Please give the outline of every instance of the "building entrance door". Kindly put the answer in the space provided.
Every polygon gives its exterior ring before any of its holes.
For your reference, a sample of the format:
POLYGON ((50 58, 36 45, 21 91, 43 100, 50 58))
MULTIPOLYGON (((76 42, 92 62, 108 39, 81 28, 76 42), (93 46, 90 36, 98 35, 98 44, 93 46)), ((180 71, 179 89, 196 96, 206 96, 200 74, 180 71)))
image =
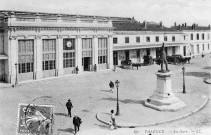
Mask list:
POLYGON ((186 56, 186 46, 183 46, 183 55, 186 56))
POLYGON ((90 69, 91 61, 92 57, 86 57, 82 58, 84 59, 84 64, 83 62, 84 67, 84 71, 90 71, 90 69))
POLYGON ((118 65, 118 54, 116 50, 114 53, 113 51, 113 63, 114 65, 118 65))
POLYGON ((130 60, 129 55, 129 51, 127 49, 125 52, 126 61, 130 60))

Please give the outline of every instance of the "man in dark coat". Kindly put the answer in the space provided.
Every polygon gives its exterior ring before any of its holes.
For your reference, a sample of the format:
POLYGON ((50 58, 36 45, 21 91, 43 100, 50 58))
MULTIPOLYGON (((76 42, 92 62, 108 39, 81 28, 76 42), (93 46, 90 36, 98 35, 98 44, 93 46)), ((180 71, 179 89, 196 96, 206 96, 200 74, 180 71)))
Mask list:
POLYGON ((77 116, 75 114, 73 118, 73 123, 75 131, 75 135, 79 130, 80 124, 82 123, 81 119, 77 116))
POLYGON ((66 104, 66 105, 68 112, 68 116, 72 117, 71 116, 71 109, 73 108, 70 98, 66 104))
POLYGON ((161 60, 162 58, 161 67, 161 71, 165 71, 163 69, 163 65, 165 62, 166 69, 168 72, 168 63, 166 59, 166 53, 164 47, 164 42, 161 48, 161 60))
POLYGON ((110 92, 114 92, 111 90, 114 88, 114 84, 111 80, 109 84, 109 85, 111 89, 110 92))

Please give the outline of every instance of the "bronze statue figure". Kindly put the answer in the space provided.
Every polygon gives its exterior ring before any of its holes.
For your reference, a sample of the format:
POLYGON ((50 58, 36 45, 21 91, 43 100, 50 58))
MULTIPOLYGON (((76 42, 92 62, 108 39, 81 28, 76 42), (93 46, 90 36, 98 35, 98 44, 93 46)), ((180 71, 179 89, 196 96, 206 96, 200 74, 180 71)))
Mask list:
POLYGON ((160 53, 161 57, 161 70, 157 71, 160 72, 165 72, 168 71, 166 72, 170 71, 168 69, 168 63, 166 58, 166 54, 164 46, 164 42, 161 48, 161 55, 160 53), (163 69, 163 65, 165 62, 166 70, 166 71, 163 69))

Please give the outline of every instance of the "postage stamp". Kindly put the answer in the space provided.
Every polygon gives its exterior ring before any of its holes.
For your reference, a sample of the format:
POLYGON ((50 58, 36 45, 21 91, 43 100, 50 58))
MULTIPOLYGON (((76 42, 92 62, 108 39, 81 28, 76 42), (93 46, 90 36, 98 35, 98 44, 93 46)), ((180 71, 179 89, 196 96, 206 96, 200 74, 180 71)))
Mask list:
POLYGON ((44 105, 26 104, 19 104, 18 108, 18 112, 17 129, 17 133, 20 134, 30 134, 49 135, 53 133, 53 129, 54 119, 53 115, 54 113, 55 107, 51 105, 44 105))

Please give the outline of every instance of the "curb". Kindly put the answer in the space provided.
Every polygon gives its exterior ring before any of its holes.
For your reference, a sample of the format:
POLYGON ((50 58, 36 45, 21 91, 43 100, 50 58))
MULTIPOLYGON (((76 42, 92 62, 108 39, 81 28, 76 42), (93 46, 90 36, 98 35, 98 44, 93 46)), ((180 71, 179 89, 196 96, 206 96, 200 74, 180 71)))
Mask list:
MULTIPOLYGON (((206 100, 201 104, 203 105, 201 105, 197 108, 194 110, 188 113, 178 117, 165 121, 162 121, 157 123, 143 124, 139 126, 123 126, 117 125, 117 127, 122 128, 133 128, 142 127, 153 126, 162 124, 167 123, 168 123, 178 120, 182 119, 191 115, 197 112, 203 108, 205 107, 209 100, 209 99, 206 95, 202 95, 205 96, 206 100)), ((96 114, 96 116, 97 120, 107 125, 109 125, 109 123, 100 119, 99 116, 100 112, 96 114)))
POLYGON ((208 84, 211 84, 211 82, 210 82, 206 80, 211 80, 211 78, 207 79, 203 80, 205 81, 202 81, 208 84))

